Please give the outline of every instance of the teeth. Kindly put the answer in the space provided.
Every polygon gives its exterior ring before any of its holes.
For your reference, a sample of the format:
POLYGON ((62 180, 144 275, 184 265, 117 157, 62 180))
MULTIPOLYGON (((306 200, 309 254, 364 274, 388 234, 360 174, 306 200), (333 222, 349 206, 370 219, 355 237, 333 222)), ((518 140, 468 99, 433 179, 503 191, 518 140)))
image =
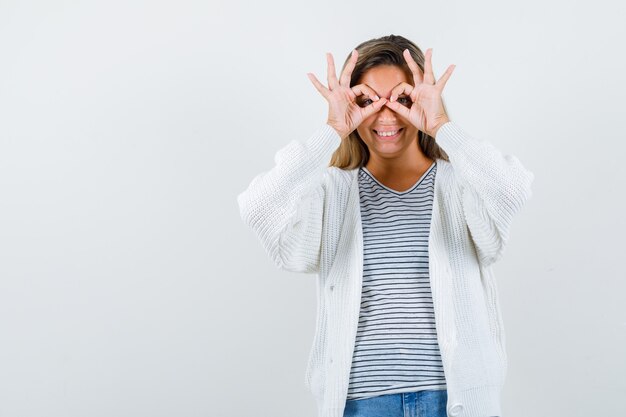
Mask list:
POLYGON ((376 133, 380 136, 386 137, 384 136, 392 136, 396 134, 399 130, 394 130, 396 131, 382 132, 378 132, 376 133))

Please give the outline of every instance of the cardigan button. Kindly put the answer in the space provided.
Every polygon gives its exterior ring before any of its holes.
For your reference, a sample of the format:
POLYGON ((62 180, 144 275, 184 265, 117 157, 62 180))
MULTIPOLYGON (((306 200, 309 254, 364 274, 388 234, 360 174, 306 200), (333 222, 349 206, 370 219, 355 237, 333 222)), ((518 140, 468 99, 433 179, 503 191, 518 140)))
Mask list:
POLYGON ((334 285, 332 285, 329 287, 330 291, 333 291, 334 289, 334 285))
POLYGON ((451 416, 455 416, 459 415, 462 411, 463 409, 463 405, 459 403, 455 403, 449 410, 450 417, 451 416))

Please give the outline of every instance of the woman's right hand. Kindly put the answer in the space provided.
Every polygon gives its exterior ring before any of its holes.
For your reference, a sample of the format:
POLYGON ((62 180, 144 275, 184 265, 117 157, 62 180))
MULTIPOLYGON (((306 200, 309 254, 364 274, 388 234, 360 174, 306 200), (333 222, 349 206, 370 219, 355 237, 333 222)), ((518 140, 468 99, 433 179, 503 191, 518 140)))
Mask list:
POLYGON ((356 64, 358 56, 358 52, 353 49, 351 57, 344 70, 339 80, 337 80, 335 67, 332 54, 326 53, 328 68, 328 79, 329 89, 320 83, 312 73, 307 73, 307 75, 316 88, 329 103, 329 111, 327 124, 335 129, 342 139, 346 137, 359 126, 362 121, 366 118, 380 110, 383 105, 387 102, 387 98, 379 98, 374 90, 365 84, 360 84, 350 87, 351 74, 356 64), (372 104, 362 107, 356 102, 359 96, 364 96, 372 100, 372 104))

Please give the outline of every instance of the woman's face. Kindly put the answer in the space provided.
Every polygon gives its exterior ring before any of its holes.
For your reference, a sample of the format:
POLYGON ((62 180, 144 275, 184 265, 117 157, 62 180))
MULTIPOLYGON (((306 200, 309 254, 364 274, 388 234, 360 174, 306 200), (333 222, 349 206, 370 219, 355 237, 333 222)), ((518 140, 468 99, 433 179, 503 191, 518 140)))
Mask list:
MULTIPOLYGON (((371 154, 373 153, 382 158, 393 158, 398 156, 408 149, 414 149, 417 140, 418 130, 407 120, 384 104, 379 111, 364 120, 356 129, 359 135, 366 144, 371 154), (391 137, 381 137, 377 132, 384 132, 400 130, 399 134, 391 137)), ((379 97, 390 99, 392 89, 402 82, 413 84, 398 66, 385 65, 372 68, 365 72, 361 78, 359 83, 367 85, 375 91, 379 97)), ((409 96, 403 93, 397 98, 397 102, 410 108, 412 103, 409 96)), ((357 97, 357 103, 362 106, 372 104, 371 100, 364 96, 357 97)))

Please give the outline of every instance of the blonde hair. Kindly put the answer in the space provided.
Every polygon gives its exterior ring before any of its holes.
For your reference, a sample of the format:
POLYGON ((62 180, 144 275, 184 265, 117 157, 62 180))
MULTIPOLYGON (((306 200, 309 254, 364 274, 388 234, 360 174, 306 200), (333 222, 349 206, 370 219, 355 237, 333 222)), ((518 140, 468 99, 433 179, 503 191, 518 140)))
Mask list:
MULTIPOLYGON (((358 59, 355 67, 351 74, 350 87, 357 85, 366 71, 377 66, 388 65, 395 66, 404 71, 410 81, 413 78, 402 52, 407 48, 423 73, 424 70, 424 54, 413 42, 401 36, 393 35, 372 39, 359 44, 356 48, 358 52, 358 59)), ((367 164, 370 154, 368 148, 355 129, 349 136, 342 140, 338 149, 333 153, 329 166, 334 166, 343 169, 352 169, 361 167, 367 164)), ((441 159, 449 161, 448 156, 438 145, 434 138, 418 130, 418 144, 423 153, 430 159, 441 159)), ((344 62, 340 74, 344 70, 350 58, 350 54, 344 62)))

